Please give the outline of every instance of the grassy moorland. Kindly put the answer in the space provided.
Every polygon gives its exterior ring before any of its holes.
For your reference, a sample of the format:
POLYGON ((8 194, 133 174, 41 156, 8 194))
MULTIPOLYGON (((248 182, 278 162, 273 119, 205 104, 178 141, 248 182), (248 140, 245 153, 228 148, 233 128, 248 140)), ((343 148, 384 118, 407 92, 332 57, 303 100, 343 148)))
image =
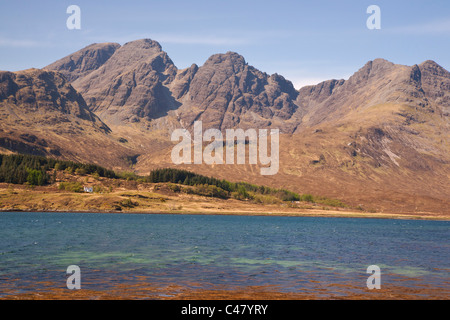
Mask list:
POLYGON ((156 169, 147 176, 139 176, 131 172, 117 173, 99 166, 33 156, 15 155, 0 155, 0 211, 32 211, 153 213, 238 214, 273 215, 294 215, 372 217, 399 218, 427 218, 442 219, 436 215, 422 215, 378 213, 374 211, 365 211, 360 207, 351 207, 339 200, 308 194, 298 194, 288 190, 255 185, 244 182, 232 182, 204 176, 184 170, 170 169, 156 169), (85 192, 84 187, 90 187, 93 192, 85 192))

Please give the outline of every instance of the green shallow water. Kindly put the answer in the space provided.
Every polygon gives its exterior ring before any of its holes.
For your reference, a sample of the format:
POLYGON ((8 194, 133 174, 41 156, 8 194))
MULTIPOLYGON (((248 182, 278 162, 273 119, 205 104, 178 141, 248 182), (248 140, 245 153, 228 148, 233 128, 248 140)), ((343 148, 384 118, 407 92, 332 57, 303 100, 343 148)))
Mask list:
POLYGON ((312 280, 320 282, 322 287, 327 284, 349 283, 362 289, 366 287, 367 267, 374 264, 381 268, 383 285, 394 284, 399 281, 408 286, 432 286, 448 288, 450 264, 449 253, 450 245, 449 222, 439 221, 296 217, 271 217, 239 216, 103 214, 85 213, 10 213, 0 213, 0 294, 14 288, 19 292, 34 291, 38 283, 46 281, 65 287, 67 265, 78 265, 81 269, 83 283, 91 289, 106 290, 112 282, 130 284, 146 279, 149 283, 191 285, 203 287, 274 285, 281 291, 298 292, 306 289, 306 283, 312 280))

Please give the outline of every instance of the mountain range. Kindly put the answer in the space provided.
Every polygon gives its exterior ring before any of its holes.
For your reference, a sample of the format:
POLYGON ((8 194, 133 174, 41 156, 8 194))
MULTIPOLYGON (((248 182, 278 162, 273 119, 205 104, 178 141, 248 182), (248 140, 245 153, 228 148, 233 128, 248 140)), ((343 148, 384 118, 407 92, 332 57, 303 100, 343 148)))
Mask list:
POLYGON ((189 170, 215 177, 288 188, 301 193, 310 193, 338 198, 354 206, 377 211, 419 213, 433 212, 448 213, 450 201, 450 73, 431 59, 411 67, 379 59, 369 61, 348 79, 334 79, 296 90, 290 81, 278 74, 269 75, 249 65, 240 54, 232 52, 212 55, 202 66, 195 65, 179 70, 158 42, 146 38, 122 45, 115 43, 92 44, 41 69, 32 69, 15 72, 0 71, 0 151, 4 153, 18 152, 50 156, 99 164, 117 170, 133 170, 144 175, 154 168, 176 166, 171 162, 170 153, 174 143, 170 141, 170 134, 176 127, 191 130, 195 121, 202 120, 204 128, 280 129, 280 171, 274 176, 261 176, 257 165, 180 165, 189 170))

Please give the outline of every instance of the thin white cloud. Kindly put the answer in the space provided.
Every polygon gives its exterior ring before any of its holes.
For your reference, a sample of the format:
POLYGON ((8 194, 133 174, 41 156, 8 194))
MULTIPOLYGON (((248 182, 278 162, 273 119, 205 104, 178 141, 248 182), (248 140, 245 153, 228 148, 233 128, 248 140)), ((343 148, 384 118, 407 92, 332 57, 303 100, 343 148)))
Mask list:
POLYGON ((25 48, 36 47, 41 45, 41 43, 33 40, 10 39, 9 38, 0 37, 0 47, 10 47, 17 48, 17 47, 21 48, 25 48))
MULTIPOLYGON (((150 34, 137 34, 122 36, 101 37, 109 42, 115 42, 123 44, 130 41, 147 38, 157 41, 162 44, 166 43, 169 44, 200 45, 222 46, 241 45, 250 44, 255 42, 255 39, 251 37, 235 36, 237 37, 221 36, 213 36, 207 35, 201 36, 173 34, 167 33, 157 34, 159 33, 154 33, 150 34)), ((99 37, 89 37, 94 41, 99 41, 99 37)))
POLYGON ((334 77, 330 75, 329 77, 315 78, 306 78, 308 77, 300 78, 290 78, 286 77, 287 80, 291 81, 294 86, 295 89, 298 90, 306 86, 316 85, 322 82, 335 79, 338 80, 342 79, 346 80, 350 77, 349 76, 343 77, 334 77))
MULTIPOLYGON (((287 80, 291 81, 294 87, 298 90, 303 87, 312 85, 316 85, 324 81, 335 79, 338 80, 342 79, 347 80, 358 68, 351 66, 334 66, 331 62, 327 63, 323 59, 323 63, 319 63, 320 60, 302 60, 311 65, 308 67, 303 66, 303 61, 297 62, 297 64, 302 65, 296 68, 279 67, 277 73, 283 75, 287 80), (317 64, 313 62, 317 61, 317 64)), ((295 61, 292 61, 292 65, 295 65, 295 61)))
POLYGON ((136 33, 125 35, 104 35, 100 37, 88 36, 93 41, 104 41, 121 43, 122 44, 134 40, 146 38, 152 39, 161 43, 173 44, 196 45, 224 46, 245 45, 252 45, 259 44, 270 39, 280 41, 283 39, 289 39, 290 34, 283 30, 270 30, 254 31, 246 30, 245 32, 241 30, 218 30, 202 34, 194 34, 175 32, 165 32, 161 33, 155 32, 136 33))
POLYGON ((397 34, 420 35, 450 35, 450 17, 449 19, 429 22, 421 24, 404 26, 396 27, 389 29, 385 30, 390 31, 397 34))
POLYGON ((283 30, 268 30, 254 31, 248 30, 244 31, 240 30, 231 32, 230 30, 221 31, 217 33, 224 33, 228 34, 225 36, 217 34, 213 35, 191 35, 169 34, 162 33, 153 35, 157 41, 176 44, 190 44, 213 45, 250 45, 259 44, 263 41, 288 39, 290 35, 289 33, 283 30))
POLYGON ((252 39, 244 37, 235 37, 197 36, 186 36, 166 34, 157 34, 153 35, 158 42, 176 44, 184 44, 207 45, 240 45, 252 43, 252 39))
POLYGON ((332 79, 333 78, 300 78, 292 79, 286 78, 289 80, 293 83, 295 89, 299 90, 300 88, 311 85, 316 85, 324 81, 332 79))

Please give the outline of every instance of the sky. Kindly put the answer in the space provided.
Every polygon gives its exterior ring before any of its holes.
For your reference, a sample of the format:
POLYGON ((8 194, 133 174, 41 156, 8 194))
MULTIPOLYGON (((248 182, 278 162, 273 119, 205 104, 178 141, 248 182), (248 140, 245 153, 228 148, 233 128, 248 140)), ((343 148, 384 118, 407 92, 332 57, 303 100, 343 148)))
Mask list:
POLYGON ((109 42, 125 43, 137 39, 148 38, 158 41, 179 69, 189 67, 193 62, 200 66, 213 54, 234 51, 244 56, 247 63, 268 74, 278 73, 293 82, 296 88, 330 79, 347 79, 368 61, 378 58, 383 58, 397 64, 412 65, 431 59, 450 71, 450 0, 417 1, 351 0, 317 0, 313 1, 289 0, 268 1, 264 0, 145 0, 110 1, 58 0, 50 1, 0 0, 0 70, 15 71, 30 68, 41 68, 92 43, 109 42), (66 9, 71 5, 77 5, 80 9, 81 29, 68 29, 66 22, 71 15, 66 9), (380 29, 369 29, 366 22, 374 12, 366 13, 369 5, 377 5, 380 9, 380 29))

